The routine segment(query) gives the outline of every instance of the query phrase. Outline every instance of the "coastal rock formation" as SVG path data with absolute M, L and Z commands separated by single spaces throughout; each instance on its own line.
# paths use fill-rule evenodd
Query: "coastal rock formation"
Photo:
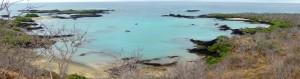
M 92 14 L 72 14 L 74 15 L 70 15 L 70 18 L 74 19 L 78 18 L 87 17 L 102 17 L 102 15 Z
M 19 26 L 21 27 L 34 26 L 39 25 L 35 22 L 21 22 Z
M 203 46 L 205 48 L 198 48 L 198 47 L 190 49 L 186 49 L 191 53 L 194 53 L 199 55 L 210 56 L 214 56 L 217 54 L 215 53 L 209 52 L 207 48 L 205 47 L 211 46 L 216 43 L 217 39 L 216 39 L 209 41 L 204 41 L 198 40 L 190 39 L 190 41 L 197 45 Z
M 161 15 L 164 17 L 172 17 L 183 18 L 194 19 L 198 17 L 196 16 L 190 16 L 177 14 L 171 14 L 167 15 Z
M 126 62 L 130 61 L 131 62 L 136 62 L 134 63 L 139 64 L 153 66 L 167 66 L 176 65 L 179 59 L 179 56 L 165 56 L 167 57 L 153 58 L 154 59 L 141 60 L 138 58 L 134 57 L 122 58 L 122 60 Z
M 95 9 L 85 10 L 72 10 L 74 9 L 66 10 L 59 10 L 55 9 L 53 10 L 19 10 L 19 12 L 26 13 L 49 13 L 64 14 L 73 14 L 88 13 L 109 13 L 109 11 L 115 11 L 113 10 L 99 10 Z
M 218 27 L 220 29 L 218 30 L 224 31 L 231 30 L 231 28 L 226 25 L 222 25 Z
M 73 37 L 75 35 L 68 34 L 66 35 L 32 35 L 30 36 L 41 38 L 49 38 L 50 39 L 55 38 L 68 37 Z
M 186 12 L 199 12 L 201 10 L 186 10 Z
M 179 59 L 178 60 L 179 56 L 167 56 L 169 57 L 156 58 L 148 60 L 144 60 L 139 63 L 141 63 L 145 65 L 158 66 L 167 66 L 176 65 L 177 64 Z
M 52 16 L 52 18 L 65 19 L 71 19 L 71 18 L 63 16 Z
M 240 35 L 244 35 L 244 33 L 239 29 L 232 29 L 231 31 L 233 32 L 230 34 Z
M 40 26 L 38 27 L 27 27 L 26 30 L 37 30 L 42 29 L 44 28 Z

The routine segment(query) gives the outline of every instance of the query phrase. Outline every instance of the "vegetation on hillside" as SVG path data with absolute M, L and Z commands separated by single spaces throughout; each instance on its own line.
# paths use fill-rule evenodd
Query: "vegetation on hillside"
M 223 60 L 223 58 L 227 56 L 229 53 L 231 49 L 231 41 L 228 37 L 224 36 L 219 36 L 217 39 L 216 43 L 211 46 L 209 46 L 208 45 L 207 50 L 212 53 L 216 53 L 216 55 L 212 56 L 207 56 L 206 61 L 208 65 L 213 65 L 217 63 L 218 63 Z
M 14 26 L 18 27 L 22 26 L 22 23 L 25 22 L 34 22 L 34 20 L 33 20 L 29 17 L 22 17 L 20 16 L 16 18 L 13 22 L 14 22 L 13 25 Z
M 116 71 L 118 72 L 122 71 L 124 73 L 116 74 L 109 74 L 112 75 L 117 75 L 111 79 L 300 79 L 300 30 L 300 14 L 269 14 L 243 13 L 241 14 L 211 14 L 208 16 L 219 18 L 217 19 L 234 18 L 247 18 L 253 23 L 258 22 L 271 24 L 270 28 L 246 28 L 241 30 L 245 33 L 250 33 L 250 34 L 232 38 L 230 38 L 223 36 L 218 37 L 214 43 L 208 46 L 199 44 L 195 49 L 203 49 L 209 52 L 208 53 L 204 60 L 192 61 L 184 66 L 180 65 L 160 70 L 167 70 L 169 71 L 161 74 L 161 73 L 152 72 L 149 76 L 149 73 L 144 74 L 141 70 L 136 70 L 137 64 L 133 63 L 122 65 L 124 69 Z M 60 49 L 61 47 L 56 46 L 58 49 L 47 47 L 40 47 L 43 51 L 38 53 L 35 49 L 33 49 L 36 44 L 46 45 L 44 42 L 50 40 L 47 38 L 38 38 L 31 36 L 19 31 L 22 28 L 15 28 L 20 26 L 22 22 L 35 22 L 28 17 L 18 17 L 14 20 L 0 20 L 0 59 L 0 79 L 13 79 L 17 78 L 32 79 L 42 79 L 46 78 L 55 79 L 87 79 L 84 76 L 76 74 L 67 75 L 66 72 L 72 57 L 77 50 L 77 45 L 81 44 L 84 36 L 78 35 L 77 38 L 59 38 L 55 40 L 63 41 L 61 42 L 67 47 L 74 47 L 69 50 Z M 45 10 L 40 12 L 82 13 L 90 13 L 95 11 L 93 10 L 83 10 L 79 11 L 75 10 Z M 43 54 L 47 60 L 46 69 L 40 67 L 41 65 L 36 63 L 40 54 Z M 53 73 L 50 64 L 55 59 L 61 59 L 57 64 L 59 73 Z M 7 2 L 1 5 L 4 6 L 9 4 Z M 33 45 L 33 48 L 28 47 L 28 45 Z M 59 50 L 54 52 L 53 50 Z
M 82 13 L 82 14 L 89 13 L 102 13 L 106 11 L 111 11 L 109 10 L 96 10 L 92 9 L 88 10 L 75 10 L 71 9 L 67 10 L 61 10 L 55 9 L 53 10 L 33 10 L 29 12 L 32 13 L 54 13 L 65 14 L 69 14 Z
M 243 35 L 238 38 L 229 38 L 230 41 L 217 42 L 211 46 L 207 48 L 211 53 L 219 52 L 220 57 L 206 56 L 206 62 L 208 65 L 207 71 L 202 69 L 200 70 L 207 73 L 201 73 L 206 77 L 214 79 L 224 78 L 227 79 L 238 79 L 242 78 L 255 79 L 296 79 L 300 78 L 300 59 L 297 57 L 300 56 L 300 37 L 300 26 L 299 28 L 300 14 L 267 14 L 243 13 L 241 14 L 213 14 L 209 15 L 219 19 L 232 18 L 245 18 L 250 19 L 250 22 L 260 22 L 269 23 L 272 25 L 268 28 L 263 28 L 259 27 L 255 28 L 245 28 L 241 30 L 246 33 L 251 33 L 248 35 Z M 200 49 L 206 48 L 201 45 L 196 46 L 197 49 L 202 48 Z M 215 64 L 212 67 L 211 64 Z M 189 78 L 195 78 L 191 77 L 186 77 Z
M 261 23 L 270 24 L 271 26 L 267 28 L 242 28 L 241 31 L 246 34 L 252 34 L 256 32 L 269 32 L 275 29 L 282 28 L 288 28 L 294 26 L 298 26 L 300 24 L 298 20 L 299 17 L 300 19 L 299 14 L 288 14 L 270 13 L 261 14 L 251 13 L 241 13 L 239 14 L 208 14 L 207 17 L 212 18 L 222 19 L 225 20 L 227 18 L 245 18 L 250 20 L 246 22 L 257 23 Z M 291 18 L 295 18 L 293 20 L 289 19 Z
M 27 14 L 26 13 L 25 17 L 39 17 L 39 15 L 31 13 Z

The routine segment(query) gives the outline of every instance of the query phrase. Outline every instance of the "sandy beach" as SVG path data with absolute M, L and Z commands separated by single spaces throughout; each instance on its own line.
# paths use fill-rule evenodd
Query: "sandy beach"
M 248 21 L 250 19 L 240 18 L 226 18 L 226 20 L 233 21 Z
M 50 16 L 42 16 L 40 17 L 33 17 L 32 20 L 37 20 L 50 19 L 54 19 Z
M 109 75 L 105 72 L 105 68 L 103 67 L 93 67 L 89 66 L 79 63 L 74 62 L 70 62 L 69 67 L 69 71 L 68 69 L 67 74 L 73 74 L 78 73 L 76 74 L 82 75 L 90 79 L 92 79 L 107 78 L 108 76 Z M 41 57 L 40 56 L 39 61 L 36 62 L 39 63 L 42 67 L 43 68 L 47 69 L 47 59 L 45 57 Z M 55 73 L 59 73 L 58 67 L 57 62 L 58 64 L 57 60 L 53 60 L 55 61 L 52 61 L 51 65 L 52 67 L 52 71 L 57 72 Z

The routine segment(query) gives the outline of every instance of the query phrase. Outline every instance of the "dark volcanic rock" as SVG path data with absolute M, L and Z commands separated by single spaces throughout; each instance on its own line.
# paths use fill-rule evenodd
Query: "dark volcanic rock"
M 39 26 L 41 27 L 28 27 L 25 29 L 30 30 L 34 30 L 43 29 L 43 27 Z
M 194 19 L 198 17 L 196 16 L 190 16 L 177 14 L 171 14 L 167 15 L 161 15 L 164 17 L 174 17 L 183 18 Z
M 70 18 L 76 19 L 76 18 L 89 17 L 102 17 L 102 15 L 92 14 L 73 14 L 75 15 L 70 15 Z
M 199 12 L 201 10 L 186 10 L 186 12 Z
M 199 15 L 198 18 L 211 18 L 207 15 Z
M 215 42 L 216 44 L 217 39 L 216 39 L 209 41 L 204 41 L 191 39 L 189 40 L 194 43 L 194 44 L 206 46 L 210 46 L 214 44 Z
M 217 56 L 218 54 L 213 52 L 209 52 L 208 49 L 205 48 L 201 49 L 195 48 L 191 48 L 193 49 L 187 49 L 190 53 L 194 53 L 199 55 L 210 56 Z M 211 46 L 216 43 L 217 39 L 211 40 L 212 41 L 207 41 L 195 40 L 191 39 L 190 41 L 194 43 L 194 44 L 201 45 L 205 47 Z
M 176 65 L 178 62 L 178 57 L 180 56 L 166 56 L 168 57 L 156 58 L 148 60 L 144 60 L 139 63 L 141 63 L 145 65 L 158 66 L 167 66 Z
M 213 24 L 216 26 L 220 24 L 218 23 Z
M 194 24 L 189 24 L 192 26 L 197 26 Z
M 218 27 L 220 29 L 218 30 L 224 31 L 231 30 L 231 28 L 226 25 L 222 25 Z
M 79 56 L 85 56 L 86 54 L 85 52 L 84 54 L 80 54 Z
M 244 35 L 244 33 L 239 29 L 232 29 L 232 33 L 230 34 L 240 35 Z
M 170 58 L 176 58 L 180 56 L 178 56 L 167 56 Z
M 32 35 L 30 36 L 41 38 L 50 38 L 48 39 L 56 38 L 69 37 L 73 37 L 75 35 L 69 34 L 65 35 Z
M 189 52 L 192 53 L 199 55 L 210 56 L 219 56 L 217 55 L 219 54 L 210 52 L 206 49 L 199 49 L 193 48 L 195 49 L 188 49 Z
M 129 30 L 125 30 L 125 32 L 132 32 Z
M 36 26 L 39 25 L 35 22 L 20 22 L 22 23 L 18 26 L 23 27 L 32 26 Z

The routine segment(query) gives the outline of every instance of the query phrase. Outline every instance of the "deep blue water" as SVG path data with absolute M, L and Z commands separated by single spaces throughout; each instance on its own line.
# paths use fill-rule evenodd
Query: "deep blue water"
M 216 26 L 214 26 L 215 23 L 226 24 L 233 28 L 256 27 L 264 27 L 267 25 L 259 24 L 252 24 L 236 21 L 221 21 L 213 19 L 190 19 L 166 17 L 160 17 L 163 15 L 172 13 L 177 14 L 194 15 L 198 15 L 212 13 L 240 13 L 245 12 L 266 13 L 300 13 L 300 4 L 285 4 L 251 3 L 215 3 L 193 2 L 117 2 L 95 3 L 89 2 L 91 3 L 33 3 L 32 6 L 44 6 L 37 9 L 59 9 L 63 10 L 66 9 L 115 9 L 115 11 L 98 18 L 82 18 L 77 20 L 47 19 L 37 21 L 43 23 L 54 28 L 59 28 L 66 23 L 66 27 L 71 27 L 75 24 L 79 30 L 87 30 L 88 32 L 86 41 L 80 46 L 80 50 L 76 54 L 75 61 L 92 65 L 97 65 L 103 62 L 111 61 L 113 59 L 111 55 L 121 55 L 125 57 L 131 55 L 132 51 L 143 49 L 140 53 L 144 58 L 150 58 L 179 55 L 184 60 L 195 60 L 198 56 L 190 53 L 185 49 L 192 48 L 194 45 L 188 39 L 209 40 L 215 39 L 217 36 L 224 35 L 230 36 L 230 31 L 219 31 Z M 17 4 L 11 9 L 18 10 L 26 5 L 24 4 Z M 202 11 L 192 13 L 183 12 L 189 9 L 197 9 Z M 77 56 L 80 54 L 90 52 L 102 52 L 100 53 L 94 53 L 83 56 Z M 125 33 L 125 30 L 130 30 L 130 33 Z M 192 26 L 189 24 L 194 24 L 197 26 Z M 138 23 L 138 25 L 134 24 Z

